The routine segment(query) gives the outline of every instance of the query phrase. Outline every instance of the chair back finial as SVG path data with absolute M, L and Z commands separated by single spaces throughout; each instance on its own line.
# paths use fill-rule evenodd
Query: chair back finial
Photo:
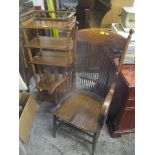
M 117 68 L 117 72 L 120 72 L 121 69 L 123 64 L 124 60 L 128 47 L 129 44 L 133 33 L 134 33 L 134 30 L 132 29 L 130 29 L 128 37 L 126 43 L 122 52 L 121 58 L 120 59 L 119 64 Z

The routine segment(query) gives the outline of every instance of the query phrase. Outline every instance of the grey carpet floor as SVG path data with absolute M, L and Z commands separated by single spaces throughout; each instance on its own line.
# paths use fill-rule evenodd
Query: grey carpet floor
M 35 117 L 31 131 L 28 143 L 24 144 L 26 149 L 27 155 L 90 155 L 91 151 L 91 146 L 90 144 L 67 135 L 63 132 L 58 130 L 55 138 L 52 137 L 52 111 L 53 106 L 51 103 L 47 102 L 41 102 L 40 100 L 39 105 L 40 103 L 40 108 Z M 102 130 L 97 143 L 96 146 L 95 155 L 134 155 L 135 153 L 135 144 L 134 140 L 135 138 L 134 133 L 130 134 L 123 135 L 122 137 L 118 138 L 111 138 L 108 131 L 107 127 L 105 126 Z

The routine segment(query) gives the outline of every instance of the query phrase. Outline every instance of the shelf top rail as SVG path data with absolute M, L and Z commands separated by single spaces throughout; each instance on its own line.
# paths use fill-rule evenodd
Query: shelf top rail
M 25 13 L 20 15 L 20 19 L 23 18 L 27 18 L 25 19 L 32 18 L 35 20 L 44 20 L 55 21 L 59 22 L 60 21 L 67 21 L 71 19 L 72 19 L 75 14 L 75 12 L 73 11 L 66 10 L 68 11 L 61 10 L 55 11 L 39 10 L 31 10 Z M 56 17 L 55 19 L 50 18 L 50 14 L 53 13 L 57 16 Z

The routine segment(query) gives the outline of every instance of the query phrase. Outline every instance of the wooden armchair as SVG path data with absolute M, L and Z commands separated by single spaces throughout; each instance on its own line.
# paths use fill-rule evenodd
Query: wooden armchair
M 92 155 L 94 155 L 95 145 L 101 129 L 106 120 L 111 100 L 114 92 L 117 75 L 121 68 L 124 57 L 132 34 L 131 30 L 127 39 L 117 34 L 111 32 L 107 32 L 102 29 L 85 29 L 78 32 L 76 55 L 76 59 L 75 70 L 72 76 L 68 76 L 64 79 L 53 86 L 51 86 L 50 92 L 51 94 L 55 93 L 57 100 L 57 105 L 54 111 L 53 122 L 53 137 L 57 136 L 56 135 L 56 130 L 58 127 L 62 129 L 70 134 L 72 133 L 67 131 L 64 127 L 68 127 L 85 134 L 94 140 L 90 141 L 82 136 L 73 133 L 72 135 L 84 140 L 92 144 Z M 123 51 L 121 57 L 120 62 L 117 68 L 114 64 L 114 50 Z

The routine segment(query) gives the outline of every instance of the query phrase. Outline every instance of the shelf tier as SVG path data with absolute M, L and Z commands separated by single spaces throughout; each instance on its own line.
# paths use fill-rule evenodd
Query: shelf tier
M 49 90 L 49 88 L 56 85 L 60 80 L 55 80 L 57 81 L 45 82 L 47 83 L 40 81 L 36 83 L 37 87 L 37 88 L 45 90 Z
M 49 94 L 50 93 L 46 90 L 42 90 L 42 91 L 37 92 L 37 94 L 36 94 L 38 99 L 41 100 L 47 101 L 51 101 L 55 103 L 55 99 L 53 95 Z
M 48 21 L 38 20 L 30 19 L 26 21 L 21 24 L 21 28 L 30 29 L 56 29 L 63 30 L 67 30 L 71 31 L 75 25 L 76 21 L 76 18 L 74 18 L 71 22 L 67 24 L 68 23 L 56 22 Z
M 73 46 L 73 41 L 71 38 L 71 44 L 70 48 L 67 48 L 66 45 L 66 38 L 56 38 L 44 36 L 38 36 L 40 37 L 36 37 L 34 38 L 26 44 L 25 43 L 24 47 L 37 48 L 53 49 L 54 50 L 71 50 Z
M 69 55 L 68 57 L 67 53 L 58 52 L 42 51 L 42 53 L 40 52 L 35 56 L 34 56 L 30 62 L 30 63 L 44 65 L 52 66 L 61 67 L 70 67 L 72 62 L 70 61 L 69 60 Z
M 36 85 L 37 85 L 37 88 L 45 90 L 48 90 L 54 82 L 47 82 L 47 83 L 39 81 Z

